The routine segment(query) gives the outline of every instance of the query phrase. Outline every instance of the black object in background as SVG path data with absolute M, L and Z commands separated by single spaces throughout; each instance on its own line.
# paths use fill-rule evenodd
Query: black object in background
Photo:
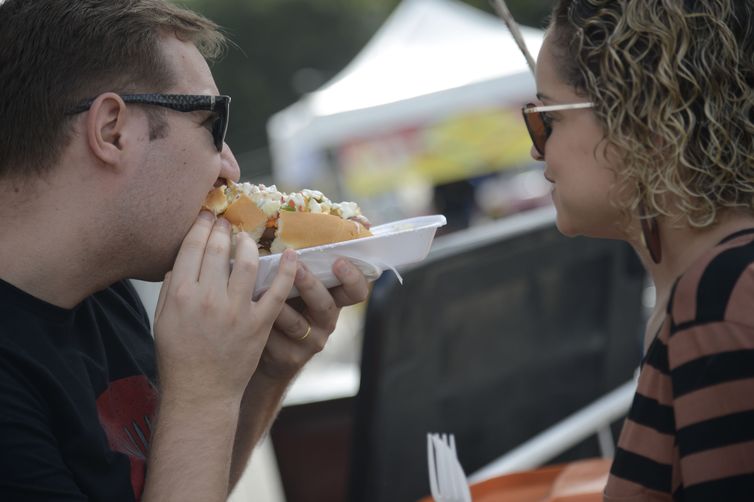
M 426 459 L 426 432 L 455 433 L 461 463 L 469 474 L 630 379 L 642 355 L 637 336 L 643 325 L 641 298 L 645 275 L 632 249 L 625 242 L 563 237 L 554 226 L 554 213 L 547 209 L 524 213 L 484 227 L 476 227 L 438 239 L 430 258 L 405 274 L 402 287 L 389 272 L 378 280 L 370 297 L 365 324 L 361 381 L 353 427 L 349 500 L 361 502 L 415 501 L 429 493 Z M 560 461 L 599 455 L 596 440 L 587 440 L 556 460 Z

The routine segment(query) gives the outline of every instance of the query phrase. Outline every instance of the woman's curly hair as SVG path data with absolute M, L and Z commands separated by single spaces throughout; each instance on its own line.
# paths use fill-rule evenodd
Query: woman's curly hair
M 595 111 L 604 128 L 606 145 L 619 155 L 622 164 L 617 171 L 617 201 L 627 215 L 646 211 L 646 215 L 684 216 L 693 227 L 705 227 L 714 223 L 721 208 L 754 208 L 754 2 L 750 0 L 558 0 L 554 9 L 550 30 L 559 63 L 558 71 L 564 80 L 595 103 Z M 666 208 L 668 199 L 675 202 Z

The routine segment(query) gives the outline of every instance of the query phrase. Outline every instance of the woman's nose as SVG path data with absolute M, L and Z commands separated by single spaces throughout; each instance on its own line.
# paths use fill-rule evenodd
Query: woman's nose
M 544 161 L 544 155 L 543 155 L 532 145 L 530 149 L 530 156 L 536 161 Z

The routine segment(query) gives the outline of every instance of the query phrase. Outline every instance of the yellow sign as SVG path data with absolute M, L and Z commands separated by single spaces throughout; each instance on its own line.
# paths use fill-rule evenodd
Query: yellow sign
M 341 147 L 335 152 L 345 188 L 352 194 L 366 197 L 391 190 L 407 181 L 419 177 L 432 184 L 439 184 L 468 178 L 525 164 L 529 158 L 531 143 L 519 111 L 506 108 L 480 110 L 454 116 L 442 121 L 429 125 L 405 128 L 394 133 L 351 141 Z

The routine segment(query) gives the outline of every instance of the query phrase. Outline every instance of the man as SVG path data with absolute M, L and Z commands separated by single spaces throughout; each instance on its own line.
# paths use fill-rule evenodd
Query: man
M 333 268 L 343 285 L 328 291 L 287 250 L 271 289 L 257 302 L 250 301 L 258 257 L 254 243 L 241 234 L 230 271 L 230 234 L 228 222 L 199 211 L 207 191 L 225 179 L 239 179 L 239 167 L 224 141 L 229 99 L 219 94 L 206 61 L 221 49 L 222 37 L 212 22 L 159 0 L 5 0 L 0 10 L 0 252 L 0 500 L 224 500 L 238 479 L 253 448 L 274 417 L 286 388 L 304 363 L 323 346 L 336 321 L 339 307 L 365 300 L 367 282 L 354 266 L 341 260 Z M 153 343 L 144 309 L 126 279 L 164 280 L 156 312 Z M 287 305 L 284 300 L 294 283 L 302 298 Z

